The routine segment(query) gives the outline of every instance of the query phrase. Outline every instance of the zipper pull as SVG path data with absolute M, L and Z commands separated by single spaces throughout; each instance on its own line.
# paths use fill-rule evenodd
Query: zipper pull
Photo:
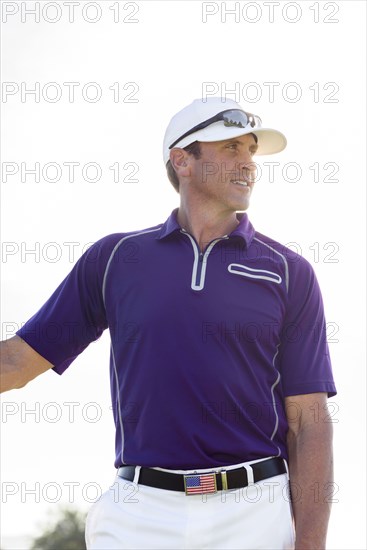
M 203 252 L 200 252 L 199 256 L 199 260 L 201 264 L 203 261 L 203 256 L 204 256 Z

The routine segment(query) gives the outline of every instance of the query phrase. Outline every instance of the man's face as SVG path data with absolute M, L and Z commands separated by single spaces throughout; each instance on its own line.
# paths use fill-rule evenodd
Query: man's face
M 200 142 L 201 154 L 200 160 L 190 157 L 191 170 L 190 187 L 197 196 L 204 200 L 207 205 L 222 211 L 242 211 L 247 209 L 254 184 L 256 175 L 256 168 L 253 157 L 257 149 L 255 138 L 251 133 L 243 136 L 229 140 L 206 143 Z

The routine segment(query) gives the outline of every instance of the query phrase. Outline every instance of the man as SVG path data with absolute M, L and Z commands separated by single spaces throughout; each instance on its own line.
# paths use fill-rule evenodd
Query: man
M 321 549 L 325 547 L 332 479 L 331 423 L 319 421 L 314 411 L 325 408 L 326 398 L 336 394 L 328 355 L 322 299 L 314 273 L 307 261 L 297 256 L 280 244 L 255 231 L 246 214 L 255 181 L 254 154 L 272 154 L 283 150 L 287 141 L 281 132 L 262 127 L 260 118 L 245 112 L 236 102 L 222 97 L 194 101 L 171 119 L 164 138 L 163 154 L 169 178 L 180 195 L 180 205 L 162 225 L 128 233 L 106 236 L 89 249 L 39 312 L 11 339 L 3 344 L 2 384 L 4 389 L 18 388 L 51 367 L 61 375 L 79 353 L 108 327 L 111 334 L 110 377 L 116 432 L 116 482 L 91 509 L 87 523 L 87 544 L 90 549 L 159 548 Z M 57 345 L 46 340 L 47 328 L 56 323 L 61 336 Z

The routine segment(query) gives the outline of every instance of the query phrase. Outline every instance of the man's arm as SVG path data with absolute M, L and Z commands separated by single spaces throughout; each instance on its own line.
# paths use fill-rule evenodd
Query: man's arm
M 9 390 L 23 387 L 31 380 L 54 366 L 38 353 L 22 339 L 18 336 L 14 336 L 8 340 L 0 342 L 0 354 L 1 358 L 0 379 L 0 392 L 4 392 Z
M 313 393 L 315 394 L 290 396 L 285 399 L 285 403 L 289 426 L 287 441 L 289 456 L 290 483 L 296 532 L 296 550 L 320 550 L 325 549 L 326 537 L 331 505 L 329 500 L 334 488 L 333 479 L 332 427 L 326 406 L 327 400 L 327 393 Z

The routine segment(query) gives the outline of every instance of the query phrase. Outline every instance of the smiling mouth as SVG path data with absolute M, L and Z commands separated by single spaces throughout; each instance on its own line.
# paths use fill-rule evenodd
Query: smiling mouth
M 231 182 L 237 185 L 244 187 L 248 187 L 248 183 L 246 181 L 242 180 L 232 180 Z

